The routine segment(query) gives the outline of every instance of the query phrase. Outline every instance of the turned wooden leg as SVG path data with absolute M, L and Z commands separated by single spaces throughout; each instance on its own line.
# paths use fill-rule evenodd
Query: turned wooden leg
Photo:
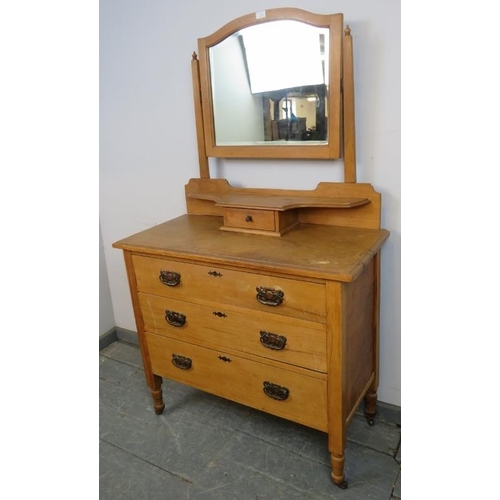
M 377 411 L 377 390 L 373 391 L 368 391 L 365 396 L 365 415 L 367 419 L 370 426 L 374 426 L 374 419 L 376 415 Z
M 374 379 L 365 395 L 365 415 L 370 426 L 374 426 L 374 421 L 377 411 L 377 394 L 379 383 L 379 345 L 380 341 L 379 336 L 379 322 L 380 300 L 380 253 L 377 253 L 374 258 L 374 268 L 375 272 L 374 279 L 374 306 L 373 353 L 373 359 Z
M 348 486 L 345 478 L 344 469 L 346 442 L 346 420 L 347 412 L 344 404 L 347 399 L 344 395 L 345 391 L 345 372 L 343 368 L 346 357 L 346 343 L 344 339 L 348 337 L 347 322 L 344 318 L 347 314 L 345 296 L 347 292 L 345 283 L 327 281 L 326 285 L 327 322 L 327 354 L 330 364 L 327 376 L 328 406 L 328 449 L 330 453 L 332 470 L 330 479 L 339 487 L 344 489 Z
M 162 390 L 162 377 L 155 375 L 153 375 L 154 385 L 151 389 L 151 392 L 154 404 L 154 410 L 157 415 L 159 415 L 163 413 L 165 406 L 163 401 Z
M 332 470 L 331 476 L 332 480 L 339 488 L 344 489 L 348 487 L 347 481 L 345 479 L 344 469 L 345 455 L 339 456 L 335 456 L 332 452 L 331 456 Z

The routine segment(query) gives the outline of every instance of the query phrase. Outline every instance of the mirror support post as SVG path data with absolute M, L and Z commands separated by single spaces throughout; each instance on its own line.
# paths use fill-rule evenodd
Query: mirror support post
M 344 182 L 356 183 L 356 157 L 355 134 L 354 86 L 353 63 L 353 45 L 350 27 L 346 26 L 344 33 L 343 46 L 343 88 L 342 92 L 343 106 L 343 119 L 344 163 Z
M 208 158 L 206 152 L 204 133 L 202 110 L 202 103 L 200 79 L 199 61 L 196 52 L 193 52 L 191 66 L 192 64 L 192 72 L 193 86 L 195 110 L 196 130 L 198 148 L 198 152 L 200 171 L 200 178 L 204 178 L 208 179 L 210 178 Z

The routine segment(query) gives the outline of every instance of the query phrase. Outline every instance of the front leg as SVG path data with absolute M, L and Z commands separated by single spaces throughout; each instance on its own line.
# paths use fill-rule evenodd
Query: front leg
M 154 404 L 154 410 L 157 415 L 159 415 L 163 413 L 165 405 L 163 401 L 162 388 L 162 378 L 157 375 L 153 375 L 153 383 L 150 387 L 151 392 Z
M 332 468 L 331 479 L 339 488 L 344 489 L 348 488 L 348 484 L 345 478 L 344 469 L 345 457 L 345 453 L 341 455 L 335 455 L 331 452 L 331 460 Z

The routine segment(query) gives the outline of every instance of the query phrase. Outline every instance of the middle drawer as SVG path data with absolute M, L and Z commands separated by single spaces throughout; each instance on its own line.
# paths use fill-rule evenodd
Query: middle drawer
M 279 316 L 267 314 L 246 314 L 227 309 L 222 306 L 216 308 L 142 293 L 138 293 L 145 330 L 172 338 L 198 344 L 232 349 L 326 373 L 326 332 L 324 324 L 296 320 L 295 323 L 280 320 Z

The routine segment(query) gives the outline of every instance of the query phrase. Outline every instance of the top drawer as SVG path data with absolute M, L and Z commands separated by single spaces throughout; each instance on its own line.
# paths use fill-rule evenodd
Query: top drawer
M 134 255 L 133 259 L 138 291 L 183 300 L 204 300 L 221 304 L 229 304 L 259 311 L 264 311 L 324 323 L 326 319 L 325 288 L 323 284 L 306 282 L 290 279 L 230 270 L 162 259 L 145 257 Z

